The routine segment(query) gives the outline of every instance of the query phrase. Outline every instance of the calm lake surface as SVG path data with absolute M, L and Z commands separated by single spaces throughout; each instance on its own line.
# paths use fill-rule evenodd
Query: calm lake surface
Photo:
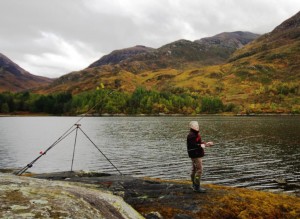
M 73 170 L 81 170 L 117 173 L 113 167 L 96 148 L 93 143 L 101 150 L 122 173 L 137 176 L 145 176 L 168 179 L 189 179 L 190 167 L 191 163 L 186 151 L 186 136 L 189 130 L 188 123 L 192 120 L 197 120 L 200 125 L 200 130 L 203 140 L 207 141 L 211 140 L 218 144 L 213 147 L 207 148 L 204 160 L 204 171 L 203 180 L 208 183 L 227 185 L 238 187 L 247 187 L 262 190 L 283 190 L 273 179 L 283 178 L 292 184 L 300 184 L 300 116 L 233 117 L 219 116 L 201 116 L 199 117 L 86 117 L 80 121 L 81 128 L 90 140 L 78 129 Z M 0 168 L 18 168 L 23 167 L 39 156 L 40 151 L 44 151 L 52 144 L 80 119 L 79 117 L 0 117 Z M 38 160 L 29 171 L 36 172 L 70 171 L 71 167 L 76 131 L 75 125 L 75 130 Z M 299 192 L 299 187 L 292 187 L 288 189 L 284 188 L 286 192 Z

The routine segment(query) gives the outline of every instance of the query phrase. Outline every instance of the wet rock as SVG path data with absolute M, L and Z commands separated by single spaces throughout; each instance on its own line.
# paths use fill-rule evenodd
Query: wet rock
M 174 219 L 193 219 L 191 216 L 182 214 L 177 214 L 179 215 L 175 215 Z
M 37 179 L 25 177 L 20 177 L 9 174 L 0 174 L 0 197 L 1 201 L 0 210 L 0 218 L 129 218 L 144 218 L 139 214 L 133 208 L 123 201 L 123 199 L 114 195 L 110 192 L 98 189 L 91 185 L 87 186 L 83 186 L 80 184 L 66 182 Z
M 152 212 L 148 214 L 144 217 L 147 219 L 163 219 L 162 215 L 158 212 Z

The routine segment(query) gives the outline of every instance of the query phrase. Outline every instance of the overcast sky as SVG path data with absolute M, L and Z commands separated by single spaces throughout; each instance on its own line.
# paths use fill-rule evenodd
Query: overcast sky
M 0 0 L 0 52 L 32 74 L 50 77 L 58 77 L 73 71 L 83 69 L 104 55 L 114 50 L 140 45 L 156 48 L 180 39 L 194 40 L 215 35 L 222 32 L 241 31 L 248 31 L 261 34 L 272 31 L 275 27 L 298 12 L 300 8 L 300 0 Z

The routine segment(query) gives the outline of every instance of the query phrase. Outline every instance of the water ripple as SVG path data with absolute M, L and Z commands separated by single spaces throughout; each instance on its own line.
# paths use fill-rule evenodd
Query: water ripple
M 214 147 L 206 149 L 206 155 L 203 160 L 204 166 L 203 180 L 210 183 L 240 187 L 247 187 L 260 190 L 287 191 L 298 191 L 297 188 L 285 189 L 273 180 L 277 178 L 284 178 L 290 183 L 300 183 L 300 139 L 299 135 L 300 125 L 300 117 L 238 117 L 204 116 L 202 117 L 139 117 L 85 118 L 82 122 L 82 128 L 113 164 L 124 174 L 136 176 L 145 176 L 169 179 L 188 179 L 191 166 L 191 161 L 187 156 L 185 139 L 188 131 L 188 124 L 190 120 L 199 120 L 203 139 L 218 142 Z M 77 118 L 67 117 L 10 117 L 0 119 L 0 168 L 11 167 L 21 167 L 34 159 L 43 150 L 53 143 Z M 73 169 L 98 171 L 110 173 L 118 173 L 116 170 L 82 133 L 78 133 L 77 143 Z M 70 135 L 35 164 L 31 171 L 36 172 L 59 171 L 65 171 L 70 169 L 75 135 Z

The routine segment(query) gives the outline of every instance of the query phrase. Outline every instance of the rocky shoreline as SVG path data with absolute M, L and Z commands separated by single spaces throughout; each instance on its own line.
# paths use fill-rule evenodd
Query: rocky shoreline
M 0 198 L 5 201 L 1 204 L 0 213 L 1 218 L 11 217 L 32 218 L 108 218 L 171 218 L 178 219 L 203 218 L 300 218 L 300 198 L 281 194 L 277 194 L 246 189 L 212 185 L 204 185 L 208 193 L 201 194 L 192 192 L 190 183 L 185 181 L 175 181 L 145 178 L 136 178 L 129 176 L 125 176 L 86 172 L 57 172 L 59 173 L 35 174 L 27 173 L 20 177 L 9 173 L 0 173 Z

